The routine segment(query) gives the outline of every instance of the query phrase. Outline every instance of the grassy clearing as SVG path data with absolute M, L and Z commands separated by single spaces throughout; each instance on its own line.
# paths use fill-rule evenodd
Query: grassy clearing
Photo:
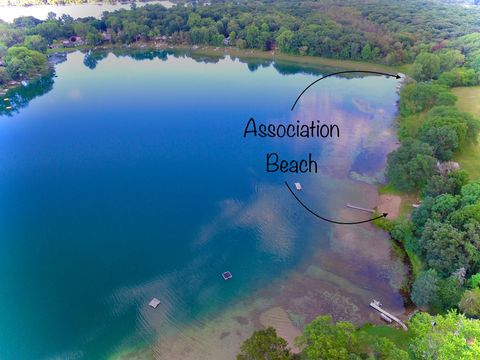
M 480 86 L 474 87 L 461 87 L 452 89 L 453 93 L 458 97 L 457 107 L 462 111 L 471 113 L 474 117 L 480 118 Z M 470 146 L 466 148 L 459 154 L 455 155 L 454 160 L 460 163 L 461 167 L 469 172 L 472 179 L 476 179 L 480 178 L 480 137 L 479 142 L 475 145 Z
M 454 155 L 454 161 L 456 161 L 460 164 L 462 168 L 469 172 L 471 180 L 475 180 L 480 178 L 480 137 L 479 142 L 475 145 L 471 145 L 464 149 L 461 154 Z
M 462 111 L 468 112 L 477 117 L 480 118 L 480 86 L 475 86 L 473 87 L 460 87 L 452 89 L 453 93 L 458 97 L 457 106 Z
M 399 217 L 406 217 L 410 214 L 413 209 L 412 204 L 418 203 L 419 199 L 419 194 L 415 192 L 416 193 L 406 193 L 399 190 L 395 188 L 392 184 L 389 183 L 381 186 L 377 189 L 380 195 L 395 195 L 401 197 L 401 204 L 400 208 Z
M 409 332 L 408 332 L 385 325 L 379 326 L 375 326 L 368 324 L 361 327 L 359 331 L 367 335 L 375 337 L 384 337 L 390 340 L 394 343 L 401 349 L 406 350 L 408 346 L 409 338 Z

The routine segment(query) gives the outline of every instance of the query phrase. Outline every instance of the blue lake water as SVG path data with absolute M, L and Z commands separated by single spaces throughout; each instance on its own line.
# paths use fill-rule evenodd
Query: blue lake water
M 308 317 L 331 310 L 335 314 L 336 298 L 311 293 L 311 303 L 296 308 L 288 302 L 313 286 L 338 295 L 355 305 L 353 322 L 369 321 L 367 297 L 380 297 L 389 308 L 401 312 L 404 304 L 393 279 L 402 279 L 404 271 L 400 260 L 390 257 L 387 236 L 369 224 L 352 227 L 337 227 L 314 218 L 298 205 L 282 183 L 300 181 L 305 189 L 299 194 L 312 208 L 329 218 L 353 221 L 368 218 L 368 214 L 345 210 L 345 202 L 375 206 L 376 189 L 358 178 L 380 179 L 386 156 L 394 144 L 393 122 L 396 110 L 396 80 L 378 76 L 355 78 L 328 78 L 306 92 L 293 113 L 289 110 L 298 93 L 327 69 L 311 69 L 286 63 L 246 62 L 228 58 L 214 60 L 162 53 L 133 56 L 108 55 L 96 63 L 79 52 L 70 54 L 67 61 L 58 65 L 54 81 L 35 85 L 7 94 L 14 109 L 6 111 L 4 106 L 0 118 L 0 359 L 102 359 L 131 348 L 148 347 L 179 335 L 192 324 L 204 324 L 238 302 L 255 299 L 265 289 L 270 300 L 298 313 L 308 312 Z M 243 130 L 251 115 L 259 122 L 319 121 L 339 124 L 341 139 L 243 139 Z M 301 158 L 310 152 L 319 163 L 320 174 L 266 174 L 265 153 L 275 151 L 287 159 Z M 163 302 L 155 311 L 146 305 L 154 295 Z M 289 282 L 288 275 L 298 270 L 303 284 Z M 219 274 L 229 269 L 234 278 L 226 283 Z M 292 292 L 280 292 L 282 284 Z

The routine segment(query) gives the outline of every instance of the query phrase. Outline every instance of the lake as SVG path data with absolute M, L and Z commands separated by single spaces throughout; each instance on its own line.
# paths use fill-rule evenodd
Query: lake
M 92 4 L 82 4 L 60 5 L 48 5 L 20 6 L 0 6 L 0 19 L 7 22 L 11 22 L 16 18 L 23 16 L 32 16 L 38 19 L 43 20 L 47 19 L 48 13 L 53 12 L 59 17 L 64 14 L 69 15 L 75 18 L 91 17 L 100 18 L 105 11 L 110 12 L 122 9 L 130 9 L 131 5 L 129 3 L 125 4 L 118 3 L 116 4 L 110 4 L 94 3 Z M 140 1 L 135 3 L 138 8 L 150 4 L 160 4 L 167 8 L 171 8 L 174 4 L 169 1 L 153 1 L 146 3 Z
M 395 147 L 396 79 L 379 76 L 330 77 L 316 84 L 303 95 L 293 112 L 289 110 L 297 96 L 310 82 L 335 69 L 316 69 L 288 63 L 220 57 L 214 58 L 179 52 L 153 51 L 116 53 L 68 54 L 68 60 L 56 66 L 56 76 L 9 92 L 0 106 L 0 331 L 0 359 L 83 359 L 126 358 L 128 354 L 173 359 L 233 359 L 240 343 L 256 328 L 274 323 L 281 335 L 294 338 L 304 324 L 320 314 L 332 314 L 336 320 L 345 319 L 359 324 L 380 321 L 367 304 L 376 298 L 395 314 L 403 314 L 404 304 L 400 291 L 407 269 L 392 252 L 387 234 L 370 224 L 336 225 L 319 220 L 304 210 L 283 183 L 301 182 L 303 189 L 297 195 L 322 216 L 341 221 L 361 221 L 371 215 L 345 208 L 347 202 L 374 208 L 377 198 L 376 181 L 381 181 L 387 153 Z M 318 121 L 338 124 L 341 138 L 314 139 L 242 137 L 249 117 L 268 124 Z M 295 174 L 266 173 L 265 156 L 274 151 L 286 159 L 301 159 L 309 153 L 318 161 L 319 173 Z M 146 305 L 155 296 L 162 302 L 155 310 Z M 220 273 L 231 270 L 234 279 L 224 282 Z

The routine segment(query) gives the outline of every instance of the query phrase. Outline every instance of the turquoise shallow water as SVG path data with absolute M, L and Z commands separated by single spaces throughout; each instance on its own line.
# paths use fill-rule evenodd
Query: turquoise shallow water
M 84 358 L 99 359 L 126 348 L 182 331 L 182 325 L 205 320 L 298 266 L 310 256 L 312 249 L 329 249 L 330 226 L 307 215 L 284 188 L 283 181 L 306 183 L 305 195 L 319 212 L 336 217 L 347 187 L 357 183 L 349 178 L 351 171 L 378 178 L 393 138 L 388 134 L 395 112 L 395 80 L 375 76 L 360 78 L 331 78 L 306 93 L 293 114 L 289 110 L 298 93 L 322 72 L 287 64 L 245 63 L 229 58 L 212 61 L 157 53 L 133 57 L 109 55 L 97 63 L 76 52 L 58 66 L 54 82 L 29 87 L 11 100 L 19 109 L 0 116 L 0 342 L 0 359 Z M 259 121 L 272 122 L 319 119 L 327 123 L 338 122 L 342 139 L 333 141 L 286 139 L 243 139 L 243 128 L 251 115 Z M 310 151 L 318 161 L 322 175 L 282 175 L 265 173 L 265 153 L 273 150 L 287 158 L 303 157 Z M 161 332 L 152 329 L 146 304 L 154 296 L 160 298 Z M 401 297 L 390 287 L 384 295 L 401 307 Z M 235 279 L 225 283 L 219 274 L 229 269 Z M 379 270 L 373 266 L 365 271 L 374 278 Z M 339 178 L 349 183 L 334 185 Z

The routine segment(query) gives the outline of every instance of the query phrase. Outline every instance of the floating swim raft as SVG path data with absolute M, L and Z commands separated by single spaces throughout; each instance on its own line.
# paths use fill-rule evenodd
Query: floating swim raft
M 222 273 L 222 276 L 224 280 L 229 280 L 233 278 L 233 276 L 230 271 L 226 271 Z
M 153 299 L 147 304 L 151 307 L 155 309 L 156 309 L 161 302 L 160 300 L 154 297 Z
M 295 182 L 294 184 L 296 188 L 297 191 L 298 189 L 298 191 L 302 190 L 302 186 L 301 185 L 299 182 Z

